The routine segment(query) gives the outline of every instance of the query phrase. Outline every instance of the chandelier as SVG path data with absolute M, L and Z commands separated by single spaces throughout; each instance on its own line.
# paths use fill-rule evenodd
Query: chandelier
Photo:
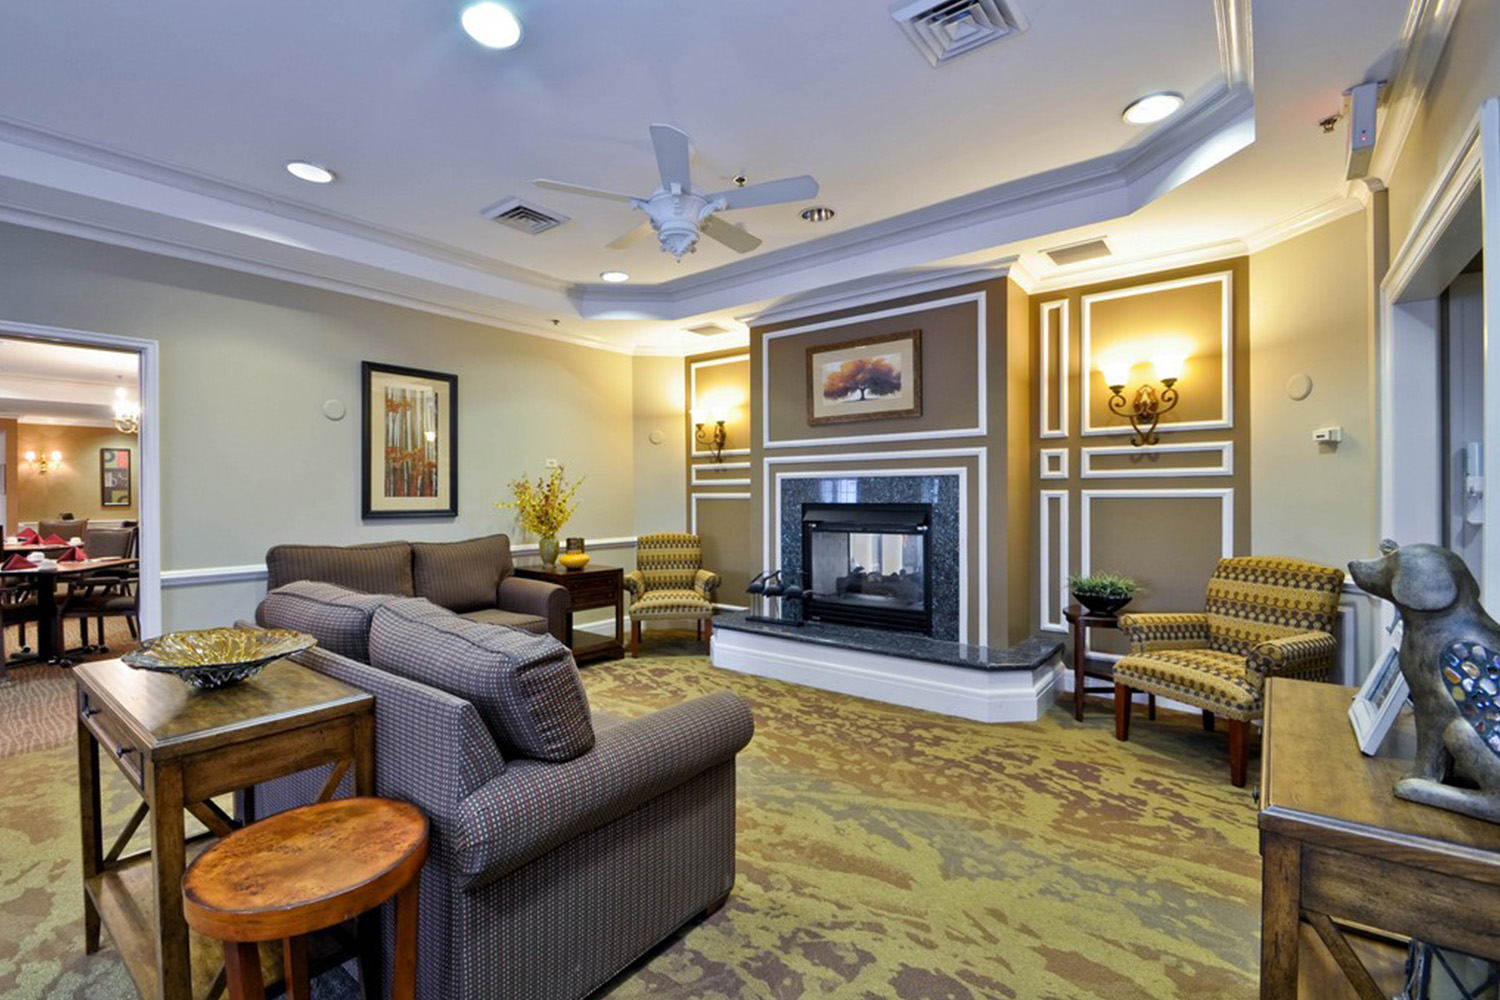
M 127 434 L 138 434 L 141 412 L 139 401 L 133 402 L 128 399 L 125 387 L 117 387 L 114 392 L 114 424 L 119 432 Z

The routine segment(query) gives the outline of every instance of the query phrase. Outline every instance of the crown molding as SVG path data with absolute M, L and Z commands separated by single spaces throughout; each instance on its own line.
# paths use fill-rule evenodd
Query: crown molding
M 886 274 L 848 283 L 841 287 L 825 289 L 814 295 L 784 301 L 759 312 L 735 317 L 751 328 L 859 307 L 1005 277 L 1017 259 L 1013 254 L 987 262 L 961 267 Z
M 1219 262 L 1246 255 L 1249 251 L 1243 240 L 1226 240 L 1189 248 L 1177 249 L 1120 260 L 1097 266 L 1090 266 L 1093 262 L 1057 271 L 1037 280 L 1030 294 L 1041 294 L 1112 281 L 1145 276 L 1188 267 Z
M 1368 175 L 1383 187 L 1396 166 L 1417 117 L 1425 103 L 1426 95 L 1449 39 L 1462 0 L 1412 0 L 1396 50 L 1395 72 L 1386 95 L 1384 114 Z
M 1250 253 L 1257 253 L 1282 242 L 1294 238 L 1349 215 L 1363 211 L 1366 203 L 1357 197 L 1345 196 L 1333 198 L 1287 217 L 1247 236 L 1244 241 Z

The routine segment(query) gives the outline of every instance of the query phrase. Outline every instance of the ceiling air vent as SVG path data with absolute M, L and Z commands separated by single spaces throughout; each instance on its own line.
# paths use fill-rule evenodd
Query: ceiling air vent
M 569 221 L 568 217 L 546 211 L 538 206 L 513 196 L 483 210 L 482 214 L 487 218 L 513 229 L 533 235 L 539 234 Z
M 1092 260 L 1111 255 L 1112 251 L 1103 237 L 1083 242 L 1054 248 L 1043 251 L 1057 266 L 1065 266 Z
M 685 332 L 701 336 L 708 337 L 731 333 L 732 329 L 713 322 L 708 322 L 694 326 L 685 328 Z
M 936 3 L 931 0 L 905 0 L 892 8 L 891 15 L 934 67 L 985 44 L 1027 31 L 1027 21 L 1011 0 L 946 0 Z

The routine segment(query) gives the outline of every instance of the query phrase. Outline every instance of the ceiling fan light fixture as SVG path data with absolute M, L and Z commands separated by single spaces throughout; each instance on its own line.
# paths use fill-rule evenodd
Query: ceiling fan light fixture
M 294 160 L 285 163 L 285 169 L 296 178 L 310 183 L 321 184 L 330 184 L 336 179 L 336 174 L 330 169 L 308 161 Z
M 825 206 L 814 206 L 803 210 L 799 215 L 803 220 L 810 223 L 820 223 L 832 220 L 836 214 L 835 210 Z
M 1122 118 L 1126 123 L 1134 125 L 1144 125 L 1162 121 L 1178 111 L 1184 104 L 1183 95 L 1172 92 L 1161 92 L 1144 96 L 1129 104 L 1122 114 Z
M 628 281 L 630 277 L 628 273 L 620 270 L 609 270 L 601 272 L 599 276 L 602 281 L 609 283 L 623 283 Z
M 487 48 L 499 50 L 513 48 L 522 38 L 522 29 L 519 20 L 509 9 L 493 0 L 482 0 L 465 8 L 461 15 L 461 24 L 468 35 L 477 43 Z

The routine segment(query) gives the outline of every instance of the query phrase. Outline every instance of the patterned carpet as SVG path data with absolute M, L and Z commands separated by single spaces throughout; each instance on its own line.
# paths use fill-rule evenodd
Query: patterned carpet
M 1166 714 L 1154 725 L 1141 720 L 1128 745 L 1115 742 L 1106 713 L 1096 705 L 1081 725 L 1058 708 L 1036 725 L 987 726 L 716 670 L 692 650 L 690 643 L 652 643 L 647 657 L 591 665 L 583 673 L 595 709 L 622 717 L 643 713 L 722 687 L 744 696 L 756 710 L 757 736 L 740 759 L 739 879 L 729 906 L 654 953 L 605 991 L 613 998 L 847 998 L 857 1000 L 1248 998 L 1257 993 L 1259 868 L 1254 808 L 1248 794 L 1227 785 L 1223 734 L 1203 734 L 1196 718 Z M 0 997 L 111 1000 L 135 995 L 111 949 L 86 960 L 82 952 L 74 753 L 66 744 L 0 760 Z M 108 814 L 121 819 L 132 805 L 129 787 L 110 773 Z M 0 690 L 3 711 L 19 685 Z

